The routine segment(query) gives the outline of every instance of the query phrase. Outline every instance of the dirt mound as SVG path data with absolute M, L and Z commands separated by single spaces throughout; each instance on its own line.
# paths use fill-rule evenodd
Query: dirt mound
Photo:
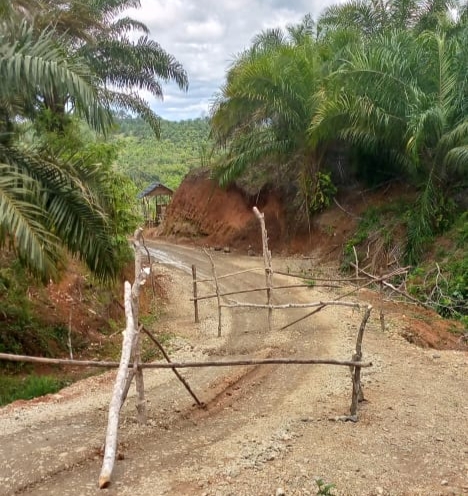
M 251 209 L 255 206 L 264 213 L 269 240 L 270 249 L 276 253 L 289 254 L 301 253 L 323 262 L 337 261 L 341 258 L 344 246 L 356 228 L 360 217 L 366 209 L 401 200 L 402 197 L 411 197 L 412 192 L 403 184 L 391 184 L 382 189 L 366 190 L 356 187 L 340 191 L 329 208 L 313 217 L 309 224 L 294 216 L 280 191 L 264 190 L 253 196 L 235 185 L 223 190 L 211 179 L 209 169 L 197 169 L 188 174 L 177 190 L 168 209 L 164 223 L 160 228 L 145 233 L 149 238 L 163 236 L 200 245 L 225 246 L 247 250 L 250 244 L 255 251 L 261 250 L 261 242 L 258 222 Z
M 255 249 L 260 249 L 261 243 L 259 235 L 258 222 L 252 211 L 253 206 L 257 206 L 264 214 L 269 234 L 270 243 L 273 249 L 280 249 L 285 243 L 286 230 L 284 210 L 278 194 L 273 192 L 266 192 L 254 197 L 250 197 L 236 186 L 232 186 L 225 190 L 220 188 L 214 181 L 210 179 L 208 170 L 198 170 L 187 176 L 176 192 L 167 212 L 166 220 L 162 229 L 162 235 L 189 239 L 199 244 L 226 246 L 237 248 L 247 248 L 250 244 Z
M 287 208 L 280 193 L 272 190 L 263 191 L 256 195 L 250 195 L 235 185 L 223 190 L 209 176 L 209 171 L 205 169 L 194 171 L 188 175 L 177 190 L 168 209 L 165 222 L 159 230 L 147 233 L 148 237 L 164 236 L 176 238 L 180 241 L 189 241 L 199 245 L 224 246 L 247 250 L 250 244 L 255 251 L 261 251 L 261 241 L 258 222 L 251 209 L 255 206 L 264 213 L 269 239 L 269 246 L 274 252 L 301 253 L 313 253 L 323 259 L 337 259 L 344 241 L 356 225 L 356 217 L 335 206 L 317 217 L 310 226 L 291 221 L 286 212 Z M 350 198 L 350 210 L 353 203 Z

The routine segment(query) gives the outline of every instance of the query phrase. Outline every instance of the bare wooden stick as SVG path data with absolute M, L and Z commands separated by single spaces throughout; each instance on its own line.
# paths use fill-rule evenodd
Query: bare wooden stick
M 305 364 L 315 364 L 353 366 L 366 368 L 372 366 L 371 362 L 342 361 L 329 359 L 299 359 L 275 358 L 273 359 L 260 359 L 220 361 L 196 362 L 147 363 L 142 363 L 140 367 L 146 369 L 167 369 L 190 368 L 216 367 L 235 366 L 262 365 L 277 364 Z M 0 353 L 0 359 L 9 361 L 39 363 L 45 363 L 61 365 L 82 366 L 92 366 L 104 368 L 119 368 L 119 362 L 102 362 L 84 361 L 64 359 L 56 359 L 37 357 L 33 357 Z M 134 367 L 130 363 L 129 367 Z
M 357 254 L 354 244 L 353 247 L 353 251 L 355 259 L 356 264 L 355 267 L 355 278 L 357 279 L 359 276 L 359 269 L 358 267 L 359 263 Z
M 320 306 L 322 307 L 319 307 L 315 310 L 296 320 L 290 323 L 289 323 L 278 330 L 284 330 L 289 327 L 299 322 L 308 318 L 322 310 L 325 306 Z M 367 283 L 348 292 L 342 295 L 336 299 L 337 301 L 354 293 L 360 290 L 373 284 L 375 282 L 371 281 Z
M 354 278 L 322 278 L 310 277 L 306 275 L 302 274 L 297 274 L 279 271 L 275 269 L 275 273 L 278 274 L 295 278 L 299 278 L 305 280 L 321 281 L 338 282 L 350 282 L 365 281 L 368 279 L 363 277 L 358 278 L 352 277 Z
M 194 315 L 195 323 L 199 323 L 198 299 L 197 294 L 197 286 L 196 269 L 196 265 L 192 264 L 192 269 L 193 287 L 193 291 L 194 311 Z
M 241 294 L 260 291 L 265 291 L 268 287 L 261 287 L 257 288 L 237 291 L 233 291 L 224 293 L 220 293 L 220 297 L 228 296 L 237 294 Z M 274 286 L 271 288 L 276 290 L 281 289 L 300 288 L 311 287 L 310 284 L 296 284 L 294 285 Z M 209 299 L 217 297 L 217 294 L 208 294 L 210 295 L 197 296 L 196 300 L 200 300 Z M 313 287 L 327 287 L 338 288 L 341 286 L 333 285 L 322 285 L 320 284 L 312 286 Z M 190 301 L 195 301 L 195 298 L 191 298 Z
M 253 268 L 239 271 L 219 276 L 218 274 L 218 280 L 238 275 L 245 273 L 262 270 L 264 270 L 264 267 L 256 267 L 258 268 Z M 213 278 L 207 278 L 205 279 L 199 279 L 196 281 L 200 283 L 203 282 L 213 282 Z
M 202 407 L 204 405 L 198 398 L 190 387 L 185 378 L 176 370 L 178 369 L 172 368 L 173 372 L 184 386 L 189 393 L 194 399 L 198 406 Z M 142 327 L 143 331 L 153 342 L 158 348 L 168 363 L 172 363 L 171 359 L 166 352 L 164 348 L 154 335 L 147 329 L 143 325 Z
M 213 367 L 236 366 L 263 365 L 282 364 L 286 364 L 306 365 L 310 364 L 325 365 L 350 366 L 367 368 L 372 366 L 372 362 L 360 362 L 352 360 L 320 359 L 309 359 L 272 358 L 268 359 L 255 359 L 235 360 L 217 361 L 195 362 L 182 362 L 160 363 L 150 363 L 142 364 L 142 368 L 159 368 L 163 369 L 176 368 L 194 368 Z
M 272 328 L 272 312 L 273 308 L 271 305 L 271 296 L 273 283 L 272 280 L 273 273 L 272 268 L 271 257 L 271 253 L 268 247 L 268 239 L 266 227 L 265 225 L 264 214 L 259 211 L 256 207 L 253 207 L 253 211 L 255 215 L 259 221 L 261 229 L 262 241 L 262 247 L 265 270 L 266 289 L 267 301 L 267 306 L 264 308 L 268 308 L 268 322 L 269 332 Z
M 220 296 L 220 292 L 218 280 L 216 272 L 216 268 L 212 257 L 210 253 L 204 248 L 204 252 L 209 258 L 211 265 L 213 277 L 215 284 L 216 295 L 217 299 L 218 311 L 218 337 L 221 337 L 222 321 L 222 312 L 221 308 L 222 308 Z
M 360 378 L 361 376 L 361 367 L 354 366 L 353 379 L 352 401 L 350 411 L 350 415 L 357 418 L 357 410 L 359 401 L 363 399 L 362 387 Z M 361 362 L 362 357 L 362 342 L 365 328 L 373 307 L 369 304 L 364 314 L 357 336 L 355 353 L 352 358 L 353 361 Z
M 166 352 L 164 348 L 157 338 L 141 323 L 138 328 L 147 335 L 153 342 L 158 348 L 168 363 L 171 363 L 171 360 L 169 356 Z M 195 394 L 191 389 L 189 385 L 185 379 L 180 375 L 176 369 L 173 369 L 174 373 L 195 400 L 199 406 L 203 406 L 203 403 L 199 401 Z M 121 309 L 125 308 L 119 303 L 121 302 L 117 302 Z
M 380 281 L 380 301 L 379 316 L 381 328 L 382 332 L 385 332 L 385 321 L 383 299 L 384 301 L 384 292 L 383 281 Z
M 296 304 L 292 303 L 272 305 L 262 304 L 245 303 L 237 302 L 233 304 L 222 304 L 221 307 L 232 308 L 240 307 L 249 308 L 265 308 L 278 309 L 301 308 L 321 307 L 330 306 L 343 306 L 356 308 L 360 308 L 363 306 L 361 304 L 350 302 L 346 302 L 335 300 L 325 301 L 300 304 Z
M 413 297 L 406 292 L 399 289 L 390 283 L 385 280 L 397 275 L 402 274 L 408 270 L 408 267 L 406 267 L 385 275 L 381 277 L 378 277 L 362 269 L 359 269 L 360 272 L 364 274 L 375 282 L 379 282 L 382 281 L 382 284 L 387 287 L 400 294 L 413 302 L 426 308 L 430 308 L 430 306 L 424 303 Z M 351 264 L 353 267 L 354 265 L 352 262 Z
M 342 207 L 336 199 L 337 198 L 333 198 L 334 203 L 345 213 L 350 216 L 356 219 L 361 220 L 362 220 L 362 217 L 356 215 L 348 211 L 343 207 Z
M 123 391 L 131 356 L 132 348 L 136 331 L 133 318 L 131 295 L 131 287 L 129 282 L 125 282 L 125 299 L 126 327 L 123 341 L 121 358 L 117 375 L 115 382 L 111 401 L 109 407 L 108 420 L 103 463 L 99 479 L 99 488 L 106 488 L 110 483 L 116 454 L 119 414 L 123 400 Z
M 119 368 L 119 362 L 102 361 L 61 359 L 53 358 L 37 357 L 31 356 L 0 353 L 0 360 L 11 361 L 15 362 L 38 363 L 71 366 L 86 367 L 109 368 Z
M 134 322 L 139 323 L 139 299 L 141 287 L 144 283 L 147 275 L 142 268 L 142 258 L 141 253 L 143 228 L 138 228 L 135 232 L 133 241 L 135 256 L 135 280 L 132 286 L 132 307 Z M 145 425 L 147 421 L 143 371 L 139 366 L 142 362 L 141 357 L 141 335 L 138 329 L 134 339 L 134 370 L 137 394 L 137 417 L 139 425 Z
M 148 264 L 151 269 L 150 272 L 150 277 L 152 290 L 153 298 L 154 300 L 156 297 L 156 288 L 154 274 L 152 268 L 152 262 L 150 253 L 146 245 L 143 234 L 142 232 L 140 236 L 141 242 L 141 244 L 145 251 L 146 252 Z
M 72 315 L 73 303 L 70 307 L 69 317 L 68 336 L 67 344 L 68 346 L 70 359 L 73 360 L 73 352 L 71 336 L 72 330 Z

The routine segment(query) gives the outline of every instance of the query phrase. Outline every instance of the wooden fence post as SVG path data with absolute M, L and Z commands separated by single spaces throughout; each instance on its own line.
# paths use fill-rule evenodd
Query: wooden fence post
M 218 312 L 218 337 L 221 337 L 222 323 L 222 317 L 221 302 L 219 286 L 216 270 L 214 262 L 212 257 L 210 253 L 204 248 L 204 250 L 205 254 L 209 257 L 212 269 L 213 278 L 215 283 L 215 287 L 217 300 Z
M 265 271 L 266 285 L 267 305 L 271 305 L 271 296 L 273 283 L 272 278 L 273 273 L 272 269 L 271 258 L 271 253 L 268 247 L 268 240 L 267 231 L 265 225 L 264 214 L 259 212 L 259 210 L 255 207 L 253 207 L 254 214 L 258 219 L 260 223 L 262 239 L 262 247 Z M 269 332 L 272 328 L 272 310 L 271 306 L 268 310 L 268 322 Z
M 108 422 L 103 463 L 99 479 L 99 488 L 106 488 L 110 483 L 116 454 L 119 417 L 119 413 L 124 399 L 125 382 L 132 352 L 132 346 L 136 332 L 132 309 L 131 292 L 131 286 L 129 282 L 125 282 L 125 302 L 126 328 L 123 334 L 122 354 L 118 371 L 114 386 L 113 393 L 109 408 L 108 418 Z
M 139 299 L 141 287 L 143 285 L 147 275 L 142 268 L 142 255 L 141 251 L 142 245 L 142 238 L 143 228 L 138 228 L 134 234 L 135 270 L 135 280 L 132 286 L 132 301 L 133 319 L 137 327 L 139 320 Z M 137 396 L 137 416 L 139 425 L 145 425 L 147 420 L 143 373 L 143 369 L 140 367 L 141 363 L 141 334 L 139 328 L 135 334 L 134 353 L 134 372 L 136 384 Z
M 195 323 L 199 323 L 198 298 L 197 300 L 197 280 L 196 265 L 192 264 L 192 265 L 193 288 L 194 308 Z
M 352 380 L 353 384 L 352 397 L 350 412 L 351 417 L 357 419 L 357 414 L 358 402 L 363 400 L 363 395 L 361 381 L 361 367 L 357 366 L 354 366 L 352 372 Z M 355 353 L 352 358 L 352 361 L 360 362 L 362 358 L 362 343 L 364 331 L 372 310 L 372 306 L 369 304 L 364 314 L 357 336 Z

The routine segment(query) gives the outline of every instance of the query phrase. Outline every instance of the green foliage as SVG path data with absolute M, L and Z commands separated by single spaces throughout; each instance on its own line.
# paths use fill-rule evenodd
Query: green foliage
M 402 259 L 404 255 L 404 234 L 407 228 L 407 221 L 413 206 L 409 201 L 403 199 L 375 207 L 370 207 L 362 214 L 355 232 L 347 241 L 344 246 L 342 264 L 342 270 L 346 271 L 350 270 L 350 262 L 355 263 L 355 248 L 360 263 L 365 260 L 370 266 L 372 271 L 386 270 L 388 262 L 393 262 L 395 258 Z
M 153 132 L 159 134 L 159 119 L 136 91 L 144 89 L 157 98 L 162 96 L 161 81 L 174 81 L 182 90 L 187 88 L 187 76 L 181 65 L 156 42 L 147 38 L 148 30 L 144 24 L 120 15 L 123 10 L 140 5 L 131 0 L 88 2 L 68 1 L 65 9 L 62 0 L 28 3 L 5 0 L 0 11 L 0 157 L 0 249 L 11 243 L 18 258 L 31 272 L 44 281 L 57 278 L 64 263 L 66 251 L 86 262 L 91 271 L 102 280 L 111 280 L 129 254 L 124 238 L 138 221 L 132 187 L 129 181 L 111 169 L 117 155 L 115 145 L 98 140 L 91 131 L 83 127 L 82 120 L 94 129 L 104 134 L 109 131 L 112 120 L 111 108 L 134 112 L 147 122 Z M 144 33 L 135 41 L 131 41 L 131 35 L 137 32 Z
M 354 262 L 353 247 L 358 247 L 363 243 L 370 238 L 371 234 L 382 229 L 384 226 L 384 215 L 389 207 L 378 208 L 374 207 L 366 210 L 359 222 L 357 229 L 352 237 L 347 240 L 344 250 L 345 255 L 349 257 L 353 256 L 352 259 Z
M 81 75 L 91 87 L 101 107 L 93 118 L 97 122 L 101 121 L 100 110 L 120 109 L 140 115 L 149 125 L 155 134 L 159 134 L 159 118 L 151 109 L 148 103 L 137 92 L 142 89 L 155 98 L 163 98 L 162 82 L 174 82 L 182 91 L 188 88 L 187 75 L 181 64 L 155 41 L 149 38 L 149 31 L 146 25 L 127 16 L 122 18 L 122 12 L 128 9 L 140 7 L 140 2 L 133 0 L 112 0 L 94 1 L 68 0 L 65 6 L 62 0 L 49 0 L 45 2 L 31 2 L 27 5 L 9 0 L 5 0 L 10 9 L 4 11 L 4 16 L 8 16 L 11 24 L 21 19 L 31 30 L 32 37 L 41 38 L 45 33 L 49 34 L 63 57 L 70 63 L 79 63 L 82 68 Z M 76 97 L 76 91 L 71 91 L 68 87 L 50 91 L 40 85 L 36 90 L 36 109 L 52 112 L 54 120 L 50 120 L 50 130 L 61 132 L 69 108 L 77 109 L 89 115 L 90 111 Z M 49 56 L 46 50 L 43 56 Z
M 264 184 L 272 184 L 283 190 L 288 197 L 288 204 L 296 217 L 309 218 L 310 211 L 318 211 L 326 205 L 331 192 L 325 176 L 318 176 L 323 162 L 324 150 L 320 143 L 311 143 L 308 134 L 308 127 L 316 109 L 314 94 L 320 90 L 320 85 L 325 72 L 314 37 L 314 24 L 309 15 L 298 26 L 288 26 L 285 31 L 280 29 L 264 31 L 255 38 L 251 47 L 238 55 L 226 76 L 226 80 L 212 108 L 212 134 L 218 147 L 226 152 L 221 156 L 214 172 L 221 185 L 225 186 L 242 177 L 264 178 Z
M 119 151 L 117 162 L 120 171 L 132 179 L 140 189 L 157 180 L 172 189 L 176 189 L 186 174 L 192 169 L 201 166 L 206 154 L 206 149 L 211 147 L 209 137 L 209 122 L 204 118 L 175 122 L 161 120 L 161 137 L 159 141 L 152 135 L 151 130 L 142 119 L 120 113 L 116 115 L 116 126 L 111 139 L 117 146 Z
M 31 281 L 30 278 L 18 261 L 7 261 L 3 260 L 0 269 L 0 316 L 7 318 L 13 318 L 22 321 L 27 321 L 30 317 L 30 301 L 26 296 L 28 287 Z
M 30 375 L 25 377 L 15 376 L 11 376 L 2 374 L 0 377 L 0 407 L 19 399 L 27 400 L 48 394 L 55 393 L 64 387 L 70 384 L 68 380 L 46 375 L 44 376 Z
M 429 179 L 425 187 L 419 196 L 415 205 L 407 212 L 407 232 L 406 261 L 410 264 L 416 264 L 420 261 L 424 251 L 434 239 L 435 236 L 444 232 L 451 226 L 455 217 L 456 207 L 454 202 L 443 194 L 441 190 L 437 190 L 433 182 Z
M 458 319 L 466 322 L 468 315 L 468 253 L 466 249 L 466 242 L 468 231 L 468 213 L 464 212 L 458 219 L 450 231 L 445 234 L 444 239 L 450 240 L 447 251 L 442 249 L 437 250 L 432 260 L 426 260 L 412 271 L 408 280 L 408 289 L 411 294 L 432 307 L 440 314 L 445 317 Z
M 227 74 L 226 80 L 212 108 L 212 128 L 216 145 L 227 150 L 214 172 L 222 185 L 242 177 L 262 177 L 302 196 L 294 205 L 295 213 L 308 216 L 326 207 L 333 194 L 332 184 L 322 175 L 328 152 L 342 148 L 353 171 L 346 171 L 348 177 L 363 179 L 373 185 L 395 178 L 411 184 L 420 191 L 420 197 L 406 219 L 408 223 L 407 258 L 414 263 L 424 251 L 427 241 L 449 226 L 453 218 L 450 197 L 451 188 L 462 182 L 468 168 L 468 81 L 466 77 L 467 9 L 461 2 L 430 1 L 423 5 L 417 1 L 351 2 L 328 7 L 315 24 L 310 17 L 298 26 L 268 30 L 256 36 L 250 48 L 239 54 Z M 456 7 L 458 16 L 449 10 Z
M 34 315 L 33 307 L 29 295 L 29 290 L 34 281 L 17 260 L 10 262 L 3 259 L 0 270 L 0 352 L 31 355 L 40 354 L 44 356 L 52 356 L 67 349 L 67 340 L 68 332 L 66 328 L 61 325 L 52 326 L 41 323 Z M 16 364 L 10 367 L 17 370 L 21 365 Z M 43 297 L 38 294 L 38 298 Z
M 308 193 L 308 200 L 309 210 L 311 214 L 317 213 L 325 209 L 329 206 L 332 199 L 336 194 L 337 190 L 331 179 L 330 174 L 319 171 L 313 181 L 309 176 L 307 185 Z

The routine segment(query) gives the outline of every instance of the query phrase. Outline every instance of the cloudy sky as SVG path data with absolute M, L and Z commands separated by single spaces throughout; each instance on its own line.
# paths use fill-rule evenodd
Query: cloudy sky
M 170 85 L 164 87 L 164 102 L 155 100 L 148 95 L 142 95 L 149 101 L 152 108 L 165 119 L 176 120 L 198 117 L 207 113 L 214 94 L 222 84 L 226 70 L 236 54 L 248 46 L 253 37 L 264 29 L 299 22 L 305 14 L 310 12 L 315 18 L 326 6 L 337 2 L 335 0 L 172 0 L 141 0 L 142 8 L 128 12 L 131 17 L 142 21 L 149 27 L 152 37 L 168 52 L 176 57 L 188 73 L 190 86 L 187 93 L 179 91 L 177 87 Z

